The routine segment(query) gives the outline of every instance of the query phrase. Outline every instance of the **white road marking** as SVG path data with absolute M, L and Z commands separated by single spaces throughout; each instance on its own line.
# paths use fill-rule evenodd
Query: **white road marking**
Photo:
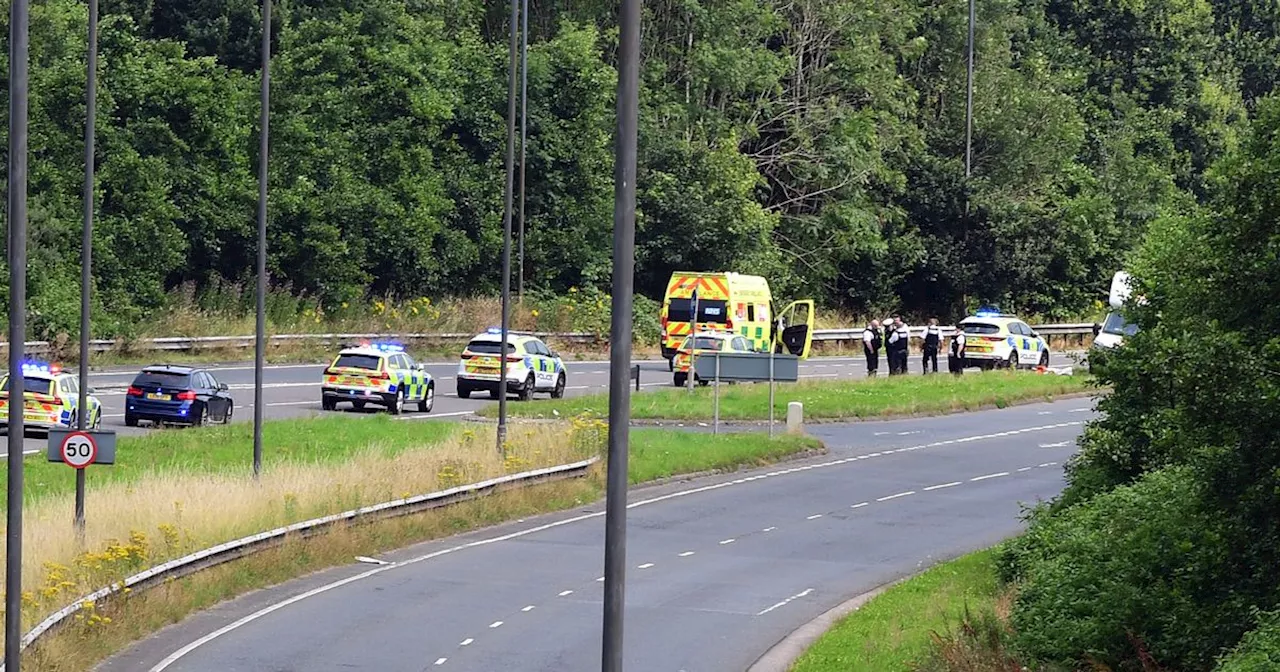
M 775 604 L 757 613 L 756 616 L 761 616 L 785 605 L 796 599 L 804 597 L 813 592 L 812 587 Z
M 605 577 L 601 576 L 596 579 L 596 582 L 603 582 L 605 579 Z
M 440 657 L 442 658 L 438 658 L 435 662 L 434 665 L 439 666 L 444 664 L 447 660 L 448 659 L 444 657 Z
M 984 480 L 999 477 L 1008 476 L 1010 472 L 1000 472 L 968 479 L 972 482 Z
M 1053 462 L 1046 462 L 1048 463 L 1043 463 L 1037 466 L 1043 468 L 1057 465 L 1059 463 Z
M 878 452 L 877 452 L 866 455 L 865 457 L 870 458 L 878 457 L 882 455 L 882 453 Z
M 465 543 L 369 570 L 313 589 L 264 607 L 206 635 L 182 647 L 151 668 L 148 672 L 161 672 L 196 649 L 212 641 L 266 616 L 306 599 L 388 571 L 410 566 L 442 556 L 477 547 L 489 545 L 604 516 L 603 510 L 568 518 L 506 534 Z M 902 450 L 910 451 L 961 444 L 989 439 L 1082 425 L 1082 420 L 1025 428 L 990 434 L 972 436 L 917 445 Z M 727 481 L 680 491 L 627 504 L 629 509 L 725 488 L 736 484 Z M 859 456 L 829 461 L 808 468 L 823 468 L 847 464 L 867 456 Z M 758 477 L 762 480 L 800 472 L 797 468 L 771 471 Z M 573 592 L 568 590 L 563 596 Z
M 696 553 L 693 551 L 687 551 L 679 554 L 678 553 L 678 557 L 688 557 L 693 555 Z
M 861 508 L 869 505 L 869 502 L 862 502 L 851 506 L 850 508 L 853 509 Z
M 921 432 L 920 430 L 899 432 L 898 431 L 897 436 L 905 436 L 909 435 L 920 434 Z
M 22 453 L 24 456 L 31 455 L 43 452 L 42 450 L 38 449 L 34 449 L 30 450 L 24 450 Z M 0 454 L 0 458 L 7 459 L 9 453 Z
M 645 563 L 638 566 L 638 569 L 646 569 L 650 568 L 654 566 L 654 563 Z
M 1063 442 L 1051 443 L 1043 443 L 1039 444 L 1039 448 L 1054 448 L 1065 447 L 1071 444 L 1073 441 L 1061 441 Z
M 883 436 L 889 434 L 889 432 L 876 432 L 875 431 L 874 436 Z
M 957 481 L 927 487 L 922 490 L 927 491 L 931 491 L 944 488 L 953 487 L 961 484 L 961 482 Z
M 1078 408 L 1076 409 L 1072 409 L 1067 412 L 1074 413 L 1086 413 L 1091 411 L 1091 408 Z
M 725 545 L 730 544 L 735 542 L 735 539 L 731 538 L 727 539 L 726 539 L 719 542 L 720 545 Z
M 1037 413 L 1039 414 L 1037 415 L 1050 415 L 1054 412 L 1050 411 L 1041 411 Z
M 399 416 L 394 419 L 402 421 L 409 420 L 423 420 L 442 417 L 452 417 L 472 414 L 472 411 L 458 411 L 460 412 L 416 414 Z
M 575 591 L 571 590 L 566 590 L 559 593 L 558 596 L 563 597 L 567 596 L 573 593 Z
M 823 514 L 815 514 L 810 516 L 809 517 L 808 515 L 807 520 L 814 520 L 822 517 Z
M 1017 472 L 1022 473 L 1030 470 L 1034 468 L 1032 467 L 1025 467 L 1017 469 Z
M 496 621 L 488 626 L 490 629 L 494 629 L 499 627 L 503 625 L 503 621 Z
M 766 533 L 770 532 L 778 528 L 773 526 L 762 529 L 764 530 L 761 531 Z
M 475 641 L 471 638 L 467 638 L 460 642 L 459 646 L 464 647 L 469 645 Z
M 520 610 L 523 612 L 529 612 L 537 608 L 533 605 L 529 605 Z
M 877 498 L 876 502 L 881 502 L 886 501 L 897 498 L 908 496 L 915 494 L 915 491 L 907 491 L 884 497 Z

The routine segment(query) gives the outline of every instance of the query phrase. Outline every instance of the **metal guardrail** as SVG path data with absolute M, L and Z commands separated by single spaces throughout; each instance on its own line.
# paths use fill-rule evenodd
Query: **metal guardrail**
M 89 342 L 91 352 L 100 353 L 118 350 L 180 352 L 204 350 L 246 350 L 254 347 L 255 338 L 250 336 L 169 337 L 133 340 L 118 340 L 97 339 Z M 364 340 L 392 339 L 411 342 L 442 342 L 463 341 L 473 338 L 475 333 L 417 333 L 285 334 L 268 336 L 268 347 L 297 343 L 314 343 L 327 346 L 335 346 L 345 342 Z M 1042 336 L 1085 336 L 1092 333 L 1093 323 L 1030 325 Z M 607 342 L 607 336 L 586 332 L 553 333 L 549 332 L 533 332 L 537 337 L 578 344 L 599 344 Z M 860 341 L 864 326 L 846 329 L 815 329 L 813 338 L 814 342 Z M 55 345 L 47 341 L 30 341 L 25 344 L 25 352 L 35 355 L 49 354 Z M 924 327 L 910 327 L 913 338 L 923 338 Z M 954 326 L 942 327 L 943 336 L 948 337 L 954 333 Z M 0 342 L 0 350 L 7 350 L 8 342 Z
M 231 541 L 181 557 L 153 567 L 84 596 L 46 618 L 23 636 L 20 649 L 24 650 L 41 638 L 70 620 L 88 603 L 96 604 L 124 592 L 142 590 L 281 545 L 288 539 L 306 539 L 320 534 L 341 523 L 364 524 L 412 514 L 474 499 L 506 489 L 585 476 L 589 468 L 600 460 L 598 455 L 585 460 L 494 478 L 437 492 L 390 501 L 301 522 Z M 0 662 L 0 672 L 6 668 Z

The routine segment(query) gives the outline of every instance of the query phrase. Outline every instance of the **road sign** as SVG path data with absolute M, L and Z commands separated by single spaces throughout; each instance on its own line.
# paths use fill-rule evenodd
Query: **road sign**
M 113 464 L 116 450 L 116 434 L 111 431 L 75 431 L 54 429 L 49 432 L 47 452 L 48 461 L 65 463 L 77 469 L 82 469 L 91 464 Z
M 717 377 L 717 357 L 710 355 L 703 355 L 694 363 L 694 370 L 700 380 L 711 381 L 717 378 L 723 382 L 766 382 L 770 380 L 770 353 L 750 353 L 734 352 L 719 354 L 718 373 Z M 790 354 L 776 354 L 772 356 L 772 380 L 778 382 L 796 382 L 798 378 L 798 357 Z

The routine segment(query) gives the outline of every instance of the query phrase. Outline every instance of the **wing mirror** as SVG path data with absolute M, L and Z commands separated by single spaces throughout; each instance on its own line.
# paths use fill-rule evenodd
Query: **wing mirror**
M 96 388 L 92 387 L 88 387 L 86 391 L 90 394 L 95 394 L 96 392 Z
M 1095 338 L 1098 336 L 1101 330 L 1101 324 L 1095 323 L 1092 328 L 1092 331 Z
M 221 391 L 225 391 L 229 390 L 229 388 L 228 384 L 224 383 L 219 383 L 217 388 Z

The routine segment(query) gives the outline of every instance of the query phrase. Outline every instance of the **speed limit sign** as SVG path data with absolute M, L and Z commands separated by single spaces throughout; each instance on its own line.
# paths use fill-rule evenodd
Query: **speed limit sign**
M 60 450 L 63 462 L 76 469 L 83 469 L 94 462 L 98 451 L 97 443 L 93 436 L 85 432 L 70 432 L 62 439 Z

